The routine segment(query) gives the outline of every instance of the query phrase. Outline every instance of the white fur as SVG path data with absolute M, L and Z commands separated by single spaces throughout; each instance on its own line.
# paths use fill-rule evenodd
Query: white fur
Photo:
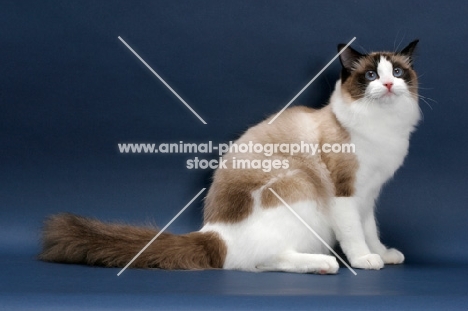
M 259 205 L 259 190 L 253 194 L 255 203 L 252 214 L 241 222 L 232 224 L 216 223 L 209 223 L 204 226 L 201 231 L 214 231 L 219 233 L 227 245 L 227 255 L 224 265 L 224 269 L 232 269 L 252 271 L 262 271 L 258 266 L 265 264 L 277 256 L 290 252 L 324 254 L 328 253 L 326 247 L 318 240 L 312 234 L 288 209 L 280 205 L 276 207 L 264 208 Z M 334 238 L 330 225 L 325 225 L 329 220 L 318 210 L 315 202 L 302 201 L 291 205 L 292 209 L 302 218 L 328 243 L 333 244 Z
M 332 109 L 339 121 L 348 131 L 354 144 L 359 165 L 355 187 L 355 196 L 349 198 L 345 197 L 333 198 L 327 210 L 319 209 L 315 201 L 303 201 L 290 205 L 328 244 L 333 245 L 337 239 L 353 267 L 367 269 L 380 269 L 387 263 L 401 263 L 404 259 L 404 255 L 394 249 L 388 249 L 380 242 L 374 216 L 374 203 L 382 186 L 402 164 L 408 150 L 410 135 L 419 119 L 419 110 L 417 102 L 411 95 L 402 79 L 393 77 L 392 64 L 382 57 L 378 66 L 378 74 L 380 78 L 370 83 L 364 99 L 350 103 L 341 91 L 341 84 L 339 80 L 331 99 Z M 238 223 L 207 223 L 200 231 L 216 231 L 227 244 L 227 256 L 223 268 L 251 271 L 276 271 L 330 273 L 337 273 L 338 265 L 334 257 L 328 255 L 327 248 L 301 224 L 287 208 L 281 206 L 266 208 L 260 206 L 260 189 L 252 194 L 255 204 L 251 215 Z M 390 94 L 384 83 L 394 83 Z M 308 127 L 315 129 L 314 124 Z

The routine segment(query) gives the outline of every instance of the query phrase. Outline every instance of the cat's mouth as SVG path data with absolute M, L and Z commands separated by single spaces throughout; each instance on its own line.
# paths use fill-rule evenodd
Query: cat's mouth
M 369 94 L 367 94 L 367 97 L 373 100 L 380 101 L 378 100 L 382 101 L 387 102 L 397 98 L 401 95 L 401 92 L 398 92 L 398 90 L 392 89 L 390 90 L 386 89 L 384 90 L 380 90 L 377 92 L 372 92 Z

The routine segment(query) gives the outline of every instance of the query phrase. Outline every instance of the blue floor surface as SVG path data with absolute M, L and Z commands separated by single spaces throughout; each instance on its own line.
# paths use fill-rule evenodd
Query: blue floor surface
M 74 265 L 45 263 L 35 260 L 34 255 L 0 255 L 2 280 L 0 284 L 0 309 L 5 310 L 162 310 L 168 309 L 179 310 L 234 310 L 239 309 L 262 310 L 312 309 L 323 310 L 346 309 L 375 310 L 468 310 L 468 265 L 418 265 L 386 266 L 382 271 L 369 271 L 357 270 L 357 277 L 345 268 L 340 269 L 339 274 L 330 276 L 281 273 L 249 273 L 233 271 L 182 271 L 140 270 L 128 269 L 118 278 L 116 274 L 121 270 L 112 268 L 103 268 Z

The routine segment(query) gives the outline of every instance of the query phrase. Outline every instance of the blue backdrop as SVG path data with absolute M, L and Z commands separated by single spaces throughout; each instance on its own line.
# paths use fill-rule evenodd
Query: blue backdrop
M 384 189 L 378 204 L 378 217 L 383 241 L 402 250 L 409 263 L 468 263 L 467 160 L 468 156 L 466 119 L 468 111 L 466 85 L 467 62 L 468 6 L 465 1 L 441 2 L 419 1 L 274 1 L 1 1 L 0 6 L 1 47 L 0 52 L 0 162 L 2 175 L 0 189 L 0 254 L 35 254 L 39 249 L 39 232 L 42 221 L 49 214 L 66 211 L 109 220 L 143 223 L 150 221 L 162 227 L 203 187 L 209 187 L 212 170 L 187 170 L 184 162 L 195 155 L 121 155 L 116 144 L 127 142 L 225 142 L 235 139 L 250 126 L 282 108 L 336 53 L 336 45 L 358 37 L 352 46 L 361 51 L 392 50 L 420 38 L 415 64 L 420 80 L 420 94 L 428 99 L 420 104 L 425 118 L 412 138 L 410 152 L 404 166 Z M 336 61 L 293 103 L 317 107 L 325 104 L 339 75 L 340 64 Z M 168 230 L 180 233 L 197 230 L 202 223 L 202 200 L 197 200 Z M 204 125 L 118 40 L 119 35 L 192 106 L 208 124 Z M 213 159 L 217 155 L 202 155 Z

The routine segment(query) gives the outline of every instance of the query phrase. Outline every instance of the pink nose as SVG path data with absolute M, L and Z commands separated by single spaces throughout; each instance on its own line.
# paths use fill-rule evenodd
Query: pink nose
M 387 87 L 388 90 L 390 91 L 393 85 L 393 83 L 391 82 L 387 82 L 389 83 L 384 83 L 384 86 Z

